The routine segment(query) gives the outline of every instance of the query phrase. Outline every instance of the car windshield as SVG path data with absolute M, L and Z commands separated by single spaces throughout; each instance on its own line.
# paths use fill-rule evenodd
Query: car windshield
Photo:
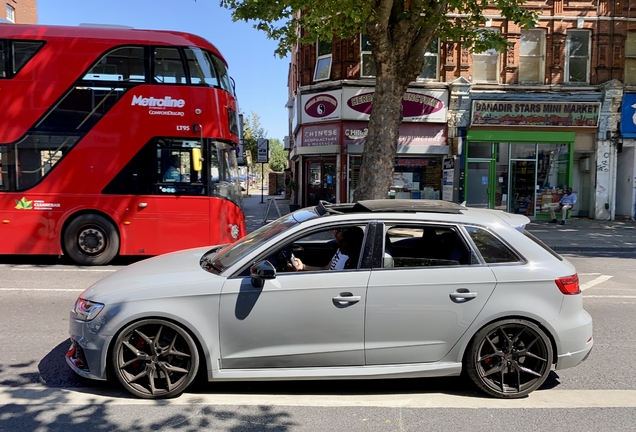
M 288 230 L 304 221 L 318 217 L 318 215 L 313 210 L 305 209 L 282 217 L 256 230 L 242 239 L 234 243 L 227 246 L 217 253 L 218 247 L 207 252 L 202 259 L 202 261 L 208 261 L 212 258 L 211 265 L 212 269 L 221 272 L 228 268 L 272 238 L 283 232 Z M 210 271 L 210 268 L 203 268 Z

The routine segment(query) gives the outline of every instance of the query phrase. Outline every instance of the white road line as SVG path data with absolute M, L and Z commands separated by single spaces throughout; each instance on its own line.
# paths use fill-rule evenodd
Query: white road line
M 455 395 L 440 393 L 356 395 L 240 394 L 186 394 L 174 399 L 155 401 L 135 398 L 129 395 L 104 395 L 104 390 L 87 388 L 79 391 L 41 386 L 27 386 L 23 387 L 0 387 L 0 406 L 8 404 L 23 405 L 141 405 L 152 406 L 175 405 L 222 405 L 285 406 L 338 407 L 346 406 L 369 407 L 499 409 L 517 409 L 536 408 L 534 409 L 621 407 L 636 408 L 636 390 L 545 390 L 532 392 L 528 398 L 513 400 L 506 400 L 470 395 Z
M 584 284 L 580 285 L 581 292 L 582 291 L 583 291 L 597 285 L 606 281 L 612 278 L 614 276 L 608 275 L 602 275 Z
M 24 266 L 22 267 L 12 267 L 11 270 L 18 271 L 46 271 L 69 272 L 114 272 L 119 269 L 84 269 L 80 268 L 72 269 L 67 269 L 51 268 L 39 266 Z
M 578 273 L 579 276 L 586 276 L 601 275 L 601 273 Z
M 82 292 L 85 290 L 83 289 L 63 289 L 41 288 L 0 288 L 1 293 L 2 292 L 9 291 L 32 291 L 55 292 Z
M 608 298 L 627 299 L 632 299 L 636 298 L 636 295 L 634 296 L 611 295 L 610 295 L 585 295 L 584 298 Z

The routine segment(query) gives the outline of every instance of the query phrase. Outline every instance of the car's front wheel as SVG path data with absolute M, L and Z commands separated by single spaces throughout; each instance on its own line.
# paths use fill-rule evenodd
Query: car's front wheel
M 196 344 L 190 335 L 179 326 L 171 322 L 159 319 L 148 319 L 133 323 L 124 329 L 117 338 L 112 351 L 112 364 L 114 372 L 121 384 L 130 392 L 138 397 L 150 399 L 169 398 L 181 394 L 195 378 L 199 365 L 199 359 Z
M 479 331 L 474 337 L 468 347 L 464 360 L 464 367 L 468 375 L 481 390 L 493 396 L 503 398 L 519 398 L 527 395 L 542 385 L 550 373 L 553 356 L 553 351 L 551 343 L 544 331 L 535 324 L 529 321 L 521 319 L 509 319 L 492 323 Z

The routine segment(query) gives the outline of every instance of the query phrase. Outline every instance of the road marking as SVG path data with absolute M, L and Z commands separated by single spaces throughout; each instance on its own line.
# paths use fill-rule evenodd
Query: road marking
M 578 273 L 579 276 L 586 276 L 601 275 L 601 273 Z
M 11 270 L 18 271 L 47 271 L 70 272 L 114 272 L 119 269 L 85 269 L 81 268 L 69 269 L 51 268 L 44 266 L 30 266 L 24 265 L 26 266 L 12 267 Z
M 580 290 L 583 291 L 597 285 L 606 281 L 612 278 L 614 276 L 608 275 L 602 275 L 584 284 L 580 285 Z
M 250 394 L 184 394 L 177 398 L 158 401 L 134 398 L 126 393 L 115 395 L 105 395 L 106 391 L 102 389 L 83 388 L 79 391 L 61 388 L 50 388 L 38 385 L 19 387 L 0 387 L 0 406 L 9 404 L 22 405 L 145 405 L 153 406 L 164 405 L 231 405 L 336 407 L 349 406 L 364 407 L 431 408 L 506 409 L 517 408 L 521 409 L 532 408 L 540 409 L 549 408 L 561 408 L 636 407 L 636 390 L 542 390 L 531 393 L 529 397 L 515 400 L 496 399 L 474 394 L 459 394 L 435 393 L 358 395 Z
M 627 299 L 631 299 L 636 298 L 636 294 L 635 296 L 631 296 L 627 295 L 626 296 L 618 295 L 585 295 L 584 298 L 608 298 Z
M 83 289 L 62 289 L 42 288 L 0 288 L 0 291 L 34 291 L 55 292 L 82 292 L 85 290 Z

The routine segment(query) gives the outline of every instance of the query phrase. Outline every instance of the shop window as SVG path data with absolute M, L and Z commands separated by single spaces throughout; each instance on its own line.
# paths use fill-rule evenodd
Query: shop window
M 498 83 L 500 66 L 500 54 L 493 48 L 492 48 L 482 52 L 473 52 L 473 82 L 478 83 Z M 499 29 L 485 29 L 480 31 L 488 31 L 499 32 Z
M 572 83 L 589 83 L 590 57 L 591 42 L 590 44 L 591 33 L 586 30 L 567 30 L 566 47 L 565 72 L 565 82 Z
M 88 72 L 82 79 L 86 81 L 106 81 L 129 82 L 146 82 L 145 53 L 144 47 L 121 47 L 113 50 L 102 57 Z
M 626 43 L 625 50 L 625 72 L 624 81 L 625 85 L 636 85 L 636 31 L 632 31 L 627 33 Z
M 361 68 L 360 77 L 376 77 L 376 68 L 372 54 L 370 42 L 367 35 L 363 34 L 361 36 Z
M 484 158 L 491 159 L 493 152 L 493 143 L 489 142 L 468 142 L 468 158 Z
M 320 39 L 317 43 L 317 60 L 316 64 L 314 77 L 314 81 L 321 81 L 330 79 L 331 68 L 332 60 L 332 45 L 331 41 L 322 41 Z
M 519 69 L 519 83 L 543 83 L 545 72 L 545 31 L 542 29 L 521 30 Z
M 440 158 L 419 158 L 415 157 L 411 158 L 399 157 L 395 161 L 393 177 L 389 192 L 389 198 L 404 199 L 433 199 L 437 200 L 441 199 L 442 167 Z
M 427 49 L 424 56 L 424 64 L 423 69 L 421 73 L 418 78 L 422 80 L 438 80 L 439 76 L 439 40 L 437 39 L 432 41 L 430 45 Z
M 153 50 L 154 80 L 155 83 L 164 84 L 187 84 L 185 69 L 178 48 L 156 47 Z

